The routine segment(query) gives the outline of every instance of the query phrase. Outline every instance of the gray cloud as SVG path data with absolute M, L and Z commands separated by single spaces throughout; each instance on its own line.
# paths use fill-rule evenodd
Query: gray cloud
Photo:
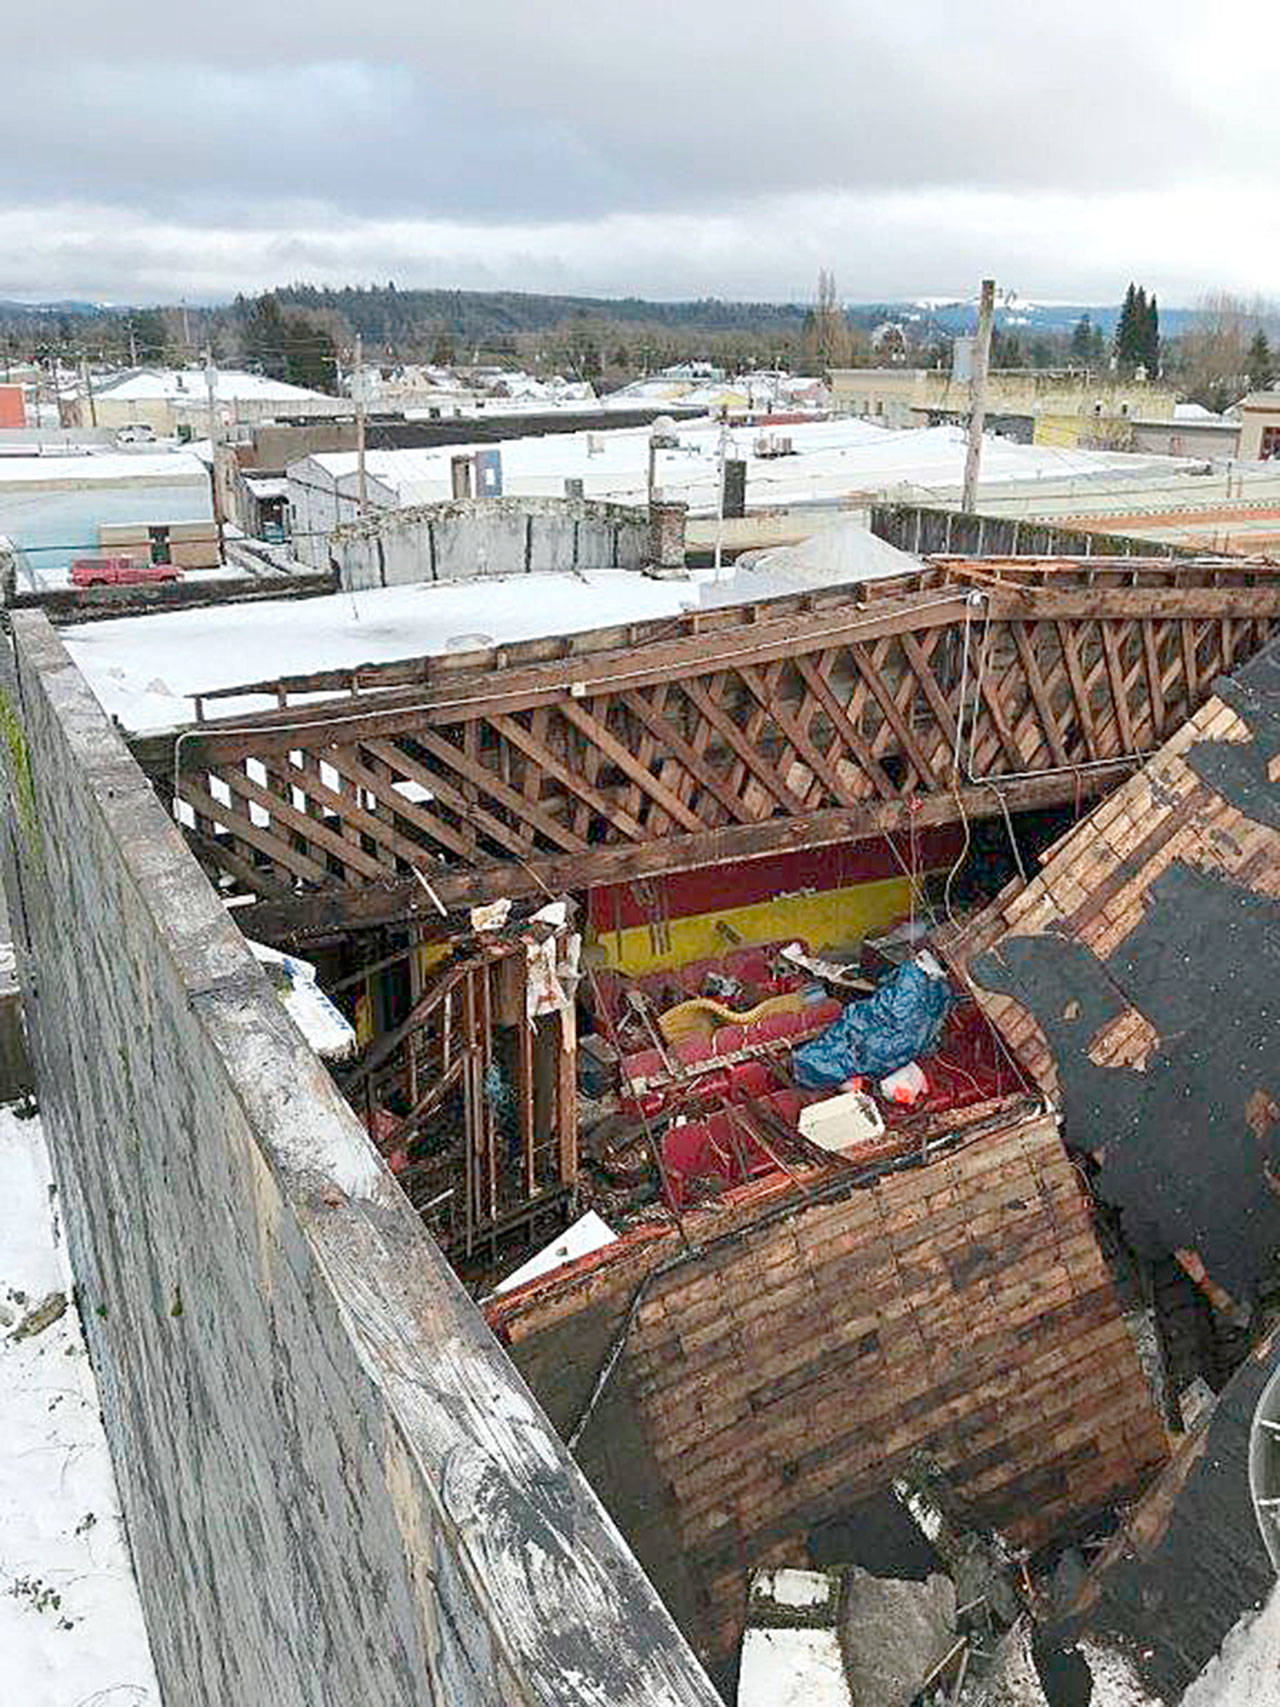
M 1095 0 L 1054 8 L 990 0 L 979 11 L 936 0 L 895 8 L 846 0 L 629 2 L 493 1 L 484 9 L 409 0 L 371 0 L 356 18 L 335 0 L 311 0 L 299 10 L 228 0 L 213 15 L 142 0 L 107 9 L 96 0 L 55 0 L 6 22 L 6 100 L 0 112 L 0 214 L 29 224 L 24 252 L 0 257 L 0 291 L 32 293 L 57 288 L 179 294 L 205 232 L 208 290 L 264 283 L 263 264 L 318 276 L 404 276 L 404 282 L 530 284 L 520 265 L 557 287 L 736 294 L 807 289 L 813 253 L 837 266 L 851 294 L 938 287 L 1000 260 L 1074 293 L 1086 278 L 1151 271 L 1168 246 L 1143 214 L 1213 190 L 1241 194 L 1275 157 L 1280 121 L 1262 69 L 1216 43 L 1213 20 L 1183 0 L 1152 10 Z M 1147 248 L 1114 256 L 1106 208 L 1127 208 Z M 1205 257 L 1186 257 L 1175 270 L 1191 289 Z M 1050 205 L 1074 225 L 1042 234 Z M 49 221 L 52 206 L 82 223 L 79 232 Z M 86 268 L 81 287 L 65 279 L 67 262 Z M 1237 41 L 1251 33 L 1249 17 L 1235 17 Z

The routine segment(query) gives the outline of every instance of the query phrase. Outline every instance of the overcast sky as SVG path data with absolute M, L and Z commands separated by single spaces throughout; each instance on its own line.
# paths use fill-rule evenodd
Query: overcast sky
M 225 0 L 210 10 L 155 0 L 32 0 L 5 8 L 4 99 L 0 106 L 0 296 L 203 300 L 298 279 L 645 295 L 810 298 L 819 266 L 831 267 L 845 299 L 972 293 L 982 273 L 1031 298 L 1114 302 L 1133 276 L 1173 304 L 1218 287 L 1272 295 L 1280 269 L 1280 102 L 1273 68 L 1274 12 L 1247 0 L 1224 16 L 1208 4 L 1019 0 L 631 0 L 346 0 Z

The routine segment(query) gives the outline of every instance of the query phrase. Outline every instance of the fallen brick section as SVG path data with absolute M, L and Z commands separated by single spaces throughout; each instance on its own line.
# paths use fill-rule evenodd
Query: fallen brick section
M 749 1570 L 766 1564 L 804 1562 L 807 1533 L 902 1475 L 925 1478 L 956 1514 L 1033 1548 L 1113 1501 L 1134 1494 L 1164 1461 L 1167 1447 L 1093 1231 L 1090 1207 L 1052 1121 L 1022 1104 L 1005 1109 L 1002 1124 L 930 1165 L 857 1189 L 816 1176 L 808 1201 L 776 1176 L 685 1222 L 694 1249 L 686 1253 L 674 1232 L 611 1248 L 602 1257 L 496 1302 L 490 1310 L 516 1361 L 566 1434 L 583 1413 L 598 1374 L 631 1312 L 625 1347 L 577 1448 L 580 1461 L 704 1658 L 723 1658 L 740 1634 Z

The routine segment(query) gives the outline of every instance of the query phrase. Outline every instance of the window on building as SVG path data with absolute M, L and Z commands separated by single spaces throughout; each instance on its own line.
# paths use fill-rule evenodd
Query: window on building
M 1269 426 L 1263 428 L 1260 449 L 1260 459 L 1269 460 L 1280 456 L 1280 426 Z

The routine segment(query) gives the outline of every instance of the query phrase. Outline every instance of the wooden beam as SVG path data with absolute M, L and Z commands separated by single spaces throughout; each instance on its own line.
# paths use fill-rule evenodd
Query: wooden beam
M 1055 765 L 1064 766 L 1070 762 L 1057 717 L 1053 709 L 1048 690 L 1041 672 L 1032 639 L 1033 625 L 1020 622 L 1011 622 L 1010 627 L 1030 693 L 1038 715 L 1042 731 Z
M 432 885 L 447 908 L 481 904 L 505 895 L 514 898 L 547 891 L 569 892 L 808 848 L 862 840 L 916 826 L 923 828 L 958 820 L 954 795 L 942 790 L 934 796 L 863 802 L 856 807 L 833 809 L 801 817 L 778 817 L 747 825 L 731 825 L 697 836 L 675 836 L 643 845 L 597 847 L 583 854 L 550 856 L 521 865 L 504 865 L 432 878 Z M 416 881 L 400 880 L 327 895 L 301 896 L 284 905 L 255 904 L 242 910 L 241 922 L 249 933 L 273 941 L 328 937 L 376 925 L 418 923 L 430 935 L 434 910 Z M 967 818 L 984 818 L 999 812 L 1001 796 L 1011 812 L 1063 804 L 1104 791 L 1133 768 L 1134 761 L 1122 758 L 1105 770 L 1081 774 L 1069 772 L 963 788 L 958 796 Z
M 605 724 L 596 718 L 579 702 L 571 699 L 564 702 L 558 708 L 562 716 L 572 723 L 603 753 L 674 820 L 693 832 L 704 829 L 703 821 L 685 806 L 678 796 L 663 786 L 610 731 Z
M 1085 743 L 1089 759 L 1096 760 L 1101 756 L 1097 732 L 1076 646 L 1074 633 L 1069 624 L 1060 621 L 1055 626 L 1066 667 L 1079 727 Z
M 916 740 L 900 711 L 889 687 L 885 682 L 875 661 L 861 644 L 852 644 L 849 650 L 856 667 L 879 704 L 898 741 L 903 752 L 914 768 L 920 783 L 926 788 L 936 789 L 940 786 L 939 779 L 929 759 Z
M 441 772 L 425 769 L 393 742 L 374 742 L 364 743 L 363 750 L 405 780 L 416 783 L 453 810 L 479 833 L 521 858 L 532 844 L 513 827 L 496 818 L 476 800 L 467 798 L 454 776 L 445 776 Z M 560 846 L 573 844 L 560 840 Z
M 731 789 L 726 778 L 717 773 L 710 761 L 684 740 L 664 712 L 659 710 L 640 692 L 628 692 L 621 696 L 623 702 L 636 718 L 648 728 L 705 791 L 721 804 L 733 819 L 742 822 L 751 822 L 751 815 L 740 798 Z
M 736 754 L 746 775 L 753 777 L 786 811 L 799 815 L 804 813 L 804 804 L 790 789 L 748 739 L 700 680 L 691 679 L 680 683 L 681 688 Z
M 1158 743 L 1165 738 L 1166 717 L 1162 675 L 1154 622 L 1150 619 L 1144 619 L 1141 624 L 1143 655 L 1147 681 L 1147 688 L 1155 739 Z
M 640 841 L 645 839 L 646 833 L 641 825 L 594 788 L 570 766 L 562 763 L 545 742 L 540 742 L 513 717 L 499 716 L 491 719 L 494 729 L 505 739 L 517 746 L 545 772 L 552 776 L 571 792 L 579 796 L 592 810 L 629 838 Z
M 216 724 L 202 723 L 183 744 L 183 764 L 194 754 L 223 759 L 261 753 L 268 742 L 281 746 L 316 745 L 321 739 L 355 742 L 396 733 L 419 723 L 448 724 L 507 715 L 539 706 L 558 706 L 569 696 L 586 699 L 737 667 L 738 663 L 765 664 L 791 658 L 797 650 L 892 635 L 904 628 L 929 629 L 964 620 L 965 597 L 958 589 L 953 598 L 937 592 L 865 605 L 850 600 L 835 610 L 740 626 L 712 636 L 695 634 L 664 644 L 560 660 L 519 669 L 493 668 L 478 676 L 407 688 L 258 713 L 219 733 Z M 139 740 L 140 763 L 162 771 L 172 765 L 174 736 Z
M 1119 728 L 1122 749 L 1127 752 L 1135 751 L 1133 728 L 1122 662 L 1113 623 L 1104 620 L 1100 626 L 1103 647 L 1112 699 Z
M 800 725 L 799 720 L 788 711 L 776 693 L 771 693 L 754 669 L 747 667 L 738 672 L 760 705 L 787 737 L 802 763 L 814 773 L 837 803 L 847 806 L 857 805 L 860 798 L 840 777 L 835 767 L 810 738 Z
M 435 730 L 413 727 L 400 732 L 432 755 L 442 767 L 452 770 L 498 804 L 507 808 L 516 818 L 566 850 L 584 847 L 585 843 L 549 813 L 541 809 L 532 798 L 514 789 L 495 773 Z M 371 751 L 383 753 L 413 776 L 412 760 L 394 743 L 364 742 Z M 436 772 L 425 769 L 418 778 L 428 789 L 434 786 Z M 466 725 L 468 732 L 479 729 L 479 724 Z
M 802 677 L 815 696 L 831 721 L 843 746 L 853 760 L 864 772 L 878 794 L 885 799 L 897 798 L 899 792 L 881 766 L 870 747 L 853 722 L 846 707 L 840 702 L 823 670 L 820 657 L 799 655 L 795 661 Z

